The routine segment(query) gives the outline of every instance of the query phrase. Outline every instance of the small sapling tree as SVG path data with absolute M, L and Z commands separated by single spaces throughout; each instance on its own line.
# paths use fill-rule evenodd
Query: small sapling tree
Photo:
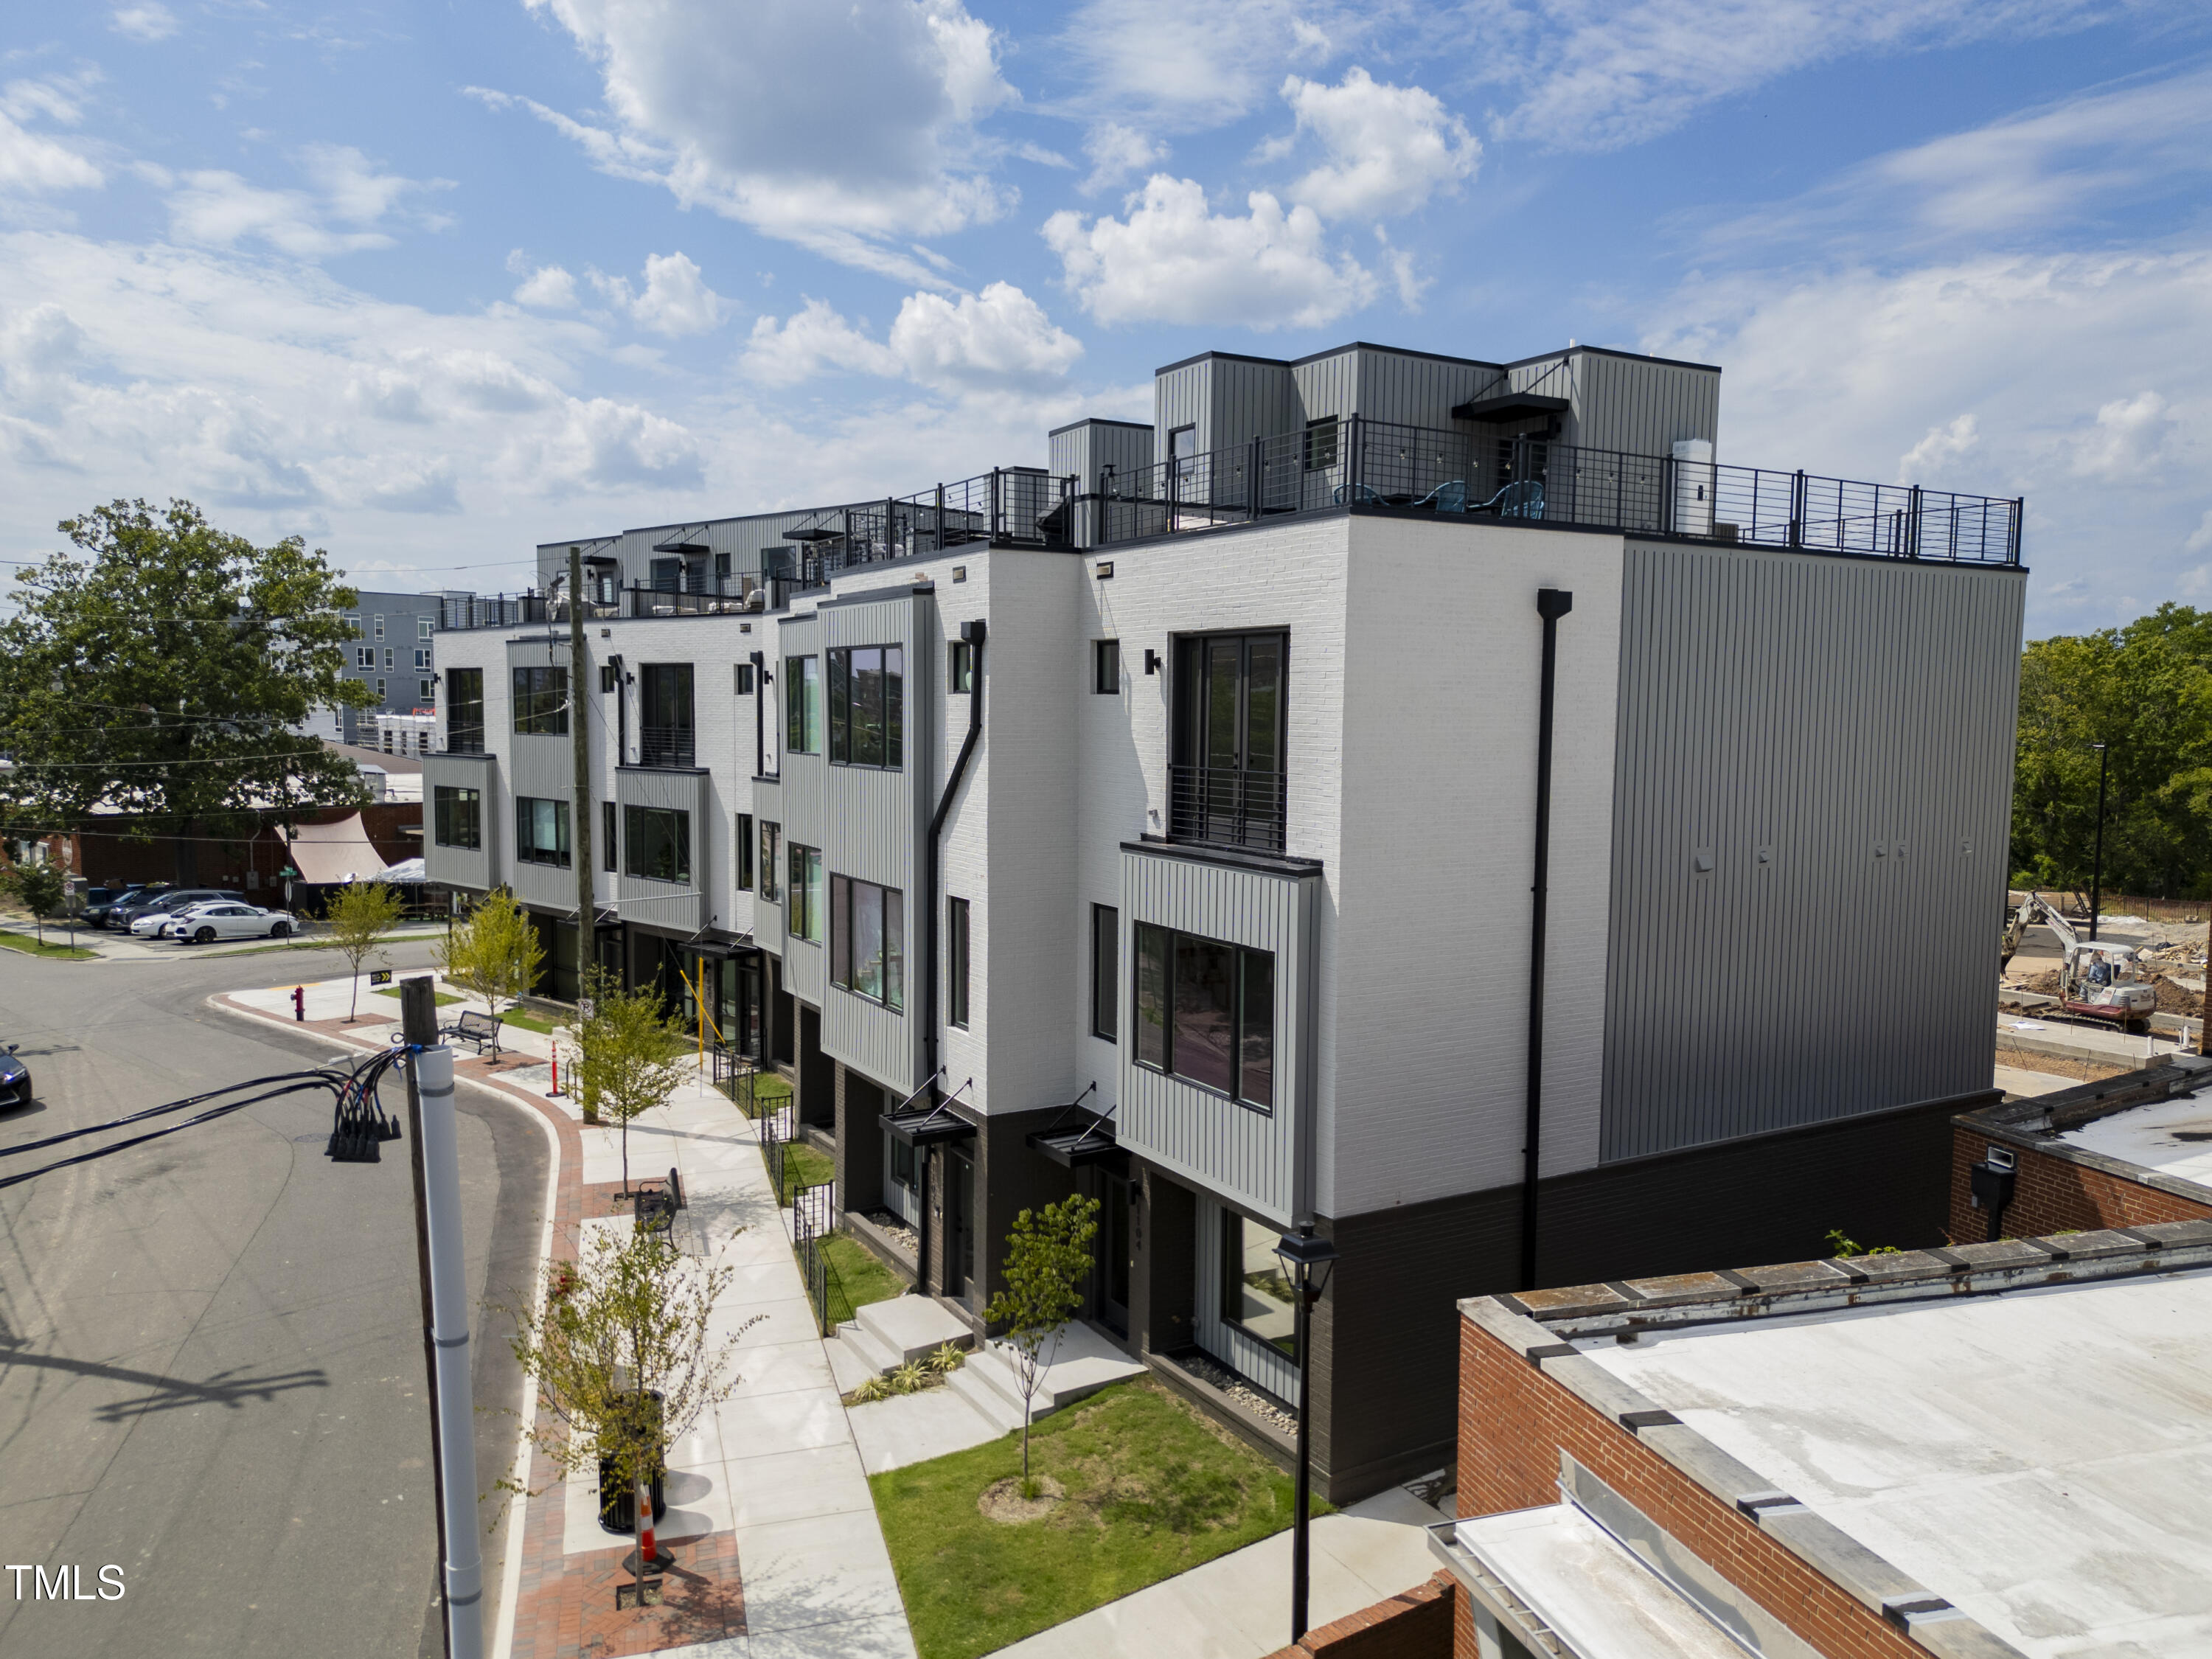
M 611 1119 L 622 1128 L 623 1190 L 628 1194 L 627 1128 L 631 1119 L 665 1104 L 691 1073 L 684 1062 L 684 1033 L 667 1019 L 659 992 L 649 985 L 625 991 L 611 974 L 594 968 L 591 976 L 591 1012 L 577 1026 L 578 1051 L 574 1072 L 580 1103 L 587 1123 Z
M 325 913 L 332 945 L 347 958 L 353 981 L 353 992 L 347 1024 L 356 1018 L 359 981 L 364 962 L 380 950 L 383 939 L 393 930 L 402 915 L 403 902 L 395 888 L 380 879 L 350 883 L 340 888 L 328 902 Z
M 597 1230 L 575 1261 L 548 1263 L 541 1302 L 516 1312 L 510 1348 L 537 1389 L 538 1410 L 526 1440 L 550 1462 L 557 1479 L 589 1468 L 635 1497 L 640 1578 L 653 1570 L 652 1485 L 663 1470 L 666 1445 L 690 1431 L 707 1409 L 729 1396 L 738 1379 L 729 1372 L 732 1352 L 750 1320 L 719 1341 L 708 1332 L 714 1304 L 733 1275 L 731 1267 L 686 1261 L 665 1234 L 638 1228 L 626 1233 Z M 533 1496 L 525 1480 L 501 1481 L 503 1490 Z
M 1045 1207 L 1039 1214 L 1024 1208 L 1018 1213 L 1008 1236 L 1007 1250 L 1002 1268 L 1006 1287 L 994 1297 L 985 1314 L 989 1322 L 1004 1327 L 1003 1340 L 1010 1349 L 1024 1406 L 1022 1494 L 1034 1499 L 1038 1491 L 1030 1468 L 1030 1425 L 1034 1396 L 1057 1349 L 1065 1323 L 1082 1305 L 1082 1285 L 1091 1268 L 1091 1243 L 1097 1231 L 1098 1200 L 1078 1195 Z
M 63 911 L 70 896 L 68 881 L 58 867 L 50 862 L 27 862 L 13 865 L 4 873 L 4 888 L 33 915 L 38 942 L 43 945 L 43 923 L 45 920 Z
M 495 1019 L 535 987 L 545 952 L 532 920 L 509 892 L 503 889 L 493 892 L 438 950 L 438 962 L 449 981 L 483 998 Z

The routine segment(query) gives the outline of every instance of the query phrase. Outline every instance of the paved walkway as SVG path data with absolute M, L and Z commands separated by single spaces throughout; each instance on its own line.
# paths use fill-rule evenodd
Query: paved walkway
M 597 1527 L 595 1482 L 588 1474 L 556 1483 L 541 1463 L 524 1528 L 507 1528 L 487 1542 L 487 1575 L 504 1577 L 495 1659 L 553 1659 L 655 1651 L 695 1659 L 909 1659 L 915 1648 L 864 1473 L 750 1125 L 720 1092 L 695 1081 L 665 1108 L 629 1126 L 632 1177 L 680 1170 L 689 1208 L 681 1219 L 686 1249 L 735 1269 L 709 1328 L 719 1336 L 757 1319 L 739 1340 L 737 1389 L 672 1449 L 660 1540 L 677 1547 L 667 1610 L 615 1615 L 612 1594 L 625 1544 Z M 456 1076 L 535 1109 L 561 1146 L 553 1255 L 568 1258 L 592 1231 L 629 1225 L 606 1201 L 623 1174 L 619 1133 L 585 1124 L 568 1098 L 548 1098 L 550 1039 L 514 1030 L 514 1058 L 495 1067 L 460 1050 Z M 343 979 L 307 985 L 307 1024 L 346 1043 L 374 1048 L 388 1043 L 398 1002 L 363 991 L 360 1022 L 344 1024 L 352 982 Z M 290 985 L 218 999 L 240 1012 L 293 1024 Z

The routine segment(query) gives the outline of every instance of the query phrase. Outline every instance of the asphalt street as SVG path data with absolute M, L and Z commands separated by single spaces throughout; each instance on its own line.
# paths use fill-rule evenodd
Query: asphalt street
M 0 1572 L 0 1654 L 367 1659 L 437 1651 L 435 1516 L 411 1194 L 404 1142 L 389 1143 L 379 1164 L 333 1164 L 324 1155 L 331 1097 L 304 1093 L 0 1192 L 0 1564 L 79 1568 L 84 1600 L 38 1600 L 33 1574 Z M 47 963 L 0 951 L 0 1038 L 17 1042 L 38 1085 L 32 1108 L 0 1114 L 0 1175 L 50 1161 L 58 1152 L 9 1157 L 10 1146 L 228 1083 L 289 1071 L 339 1052 L 328 1039 L 252 1024 L 208 1007 L 212 992 L 343 974 L 343 961 L 331 951 L 133 962 Z M 522 1109 L 460 1090 L 460 1153 L 472 1289 L 487 1308 L 474 1321 L 480 1494 L 490 1494 L 512 1449 L 520 1387 L 497 1311 L 527 1286 L 541 1237 L 547 1155 L 544 1136 Z M 484 1537 L 487 1591 L 496 1595 L 505 1527 Z M 396 969 L 428 965 L 428 943 L 391 946 Z M 98 1599 L 107 1565 L 120 1568 L 121 1597 Z M 404 1117 L 404 1091 L 395 1081 L 385 1098 Z

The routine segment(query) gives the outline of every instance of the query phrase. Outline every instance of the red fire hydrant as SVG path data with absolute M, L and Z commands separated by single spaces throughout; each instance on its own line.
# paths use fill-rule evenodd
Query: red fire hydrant
M 294 1002 L 295 1021 L 304 1022 L 304 986 L 295 988 L 291 994 Z

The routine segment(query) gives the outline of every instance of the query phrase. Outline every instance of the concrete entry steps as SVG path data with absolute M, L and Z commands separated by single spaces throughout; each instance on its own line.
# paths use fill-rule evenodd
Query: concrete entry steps
M 910 1293 L 862 1306 L 854 1319 L 842 1325 L 828 1346 L 834 1376 L 842 1393 L 848 1393 L 871 1376 L 889 1372 L 902 1364 L 922 1358 L 946 1343 L 965 1350 L 973 1341 L 970 1328 L 933 1297 Z
M 1147 1369 L 1087 1325 L 1072 1322 L 1060 1332 L 1056 1348 L 1048 1341 L 1044 1352 L 1048 1360 L 1030 1403 L 1031 1421 L 1115 1382 L 1146 1374 Z M 995 1341 L 975 1354 L 947 1379 L 947 1385 L 1001 1430 L 1018 1429 L 1022 1424 L 1023 1401 L 1014 1353 Z

